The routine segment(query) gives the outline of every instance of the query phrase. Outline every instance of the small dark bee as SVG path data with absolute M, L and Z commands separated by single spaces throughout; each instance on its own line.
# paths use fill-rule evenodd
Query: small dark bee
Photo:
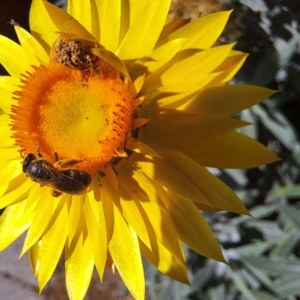
M 91 46 L 91 44 L 87 44 L 82 41 L 78 40 L 71 40 L 73 39 L 68 40 L 58 39 L 55 45 L 55 53 L 54 57 L 56 62 L 70 69 L 75 70 L 87 71 L 90 70 L 96 70 L 99 64 L 99 58 L 93 54 L 90 49 L 96 45 Z
M 21 155 L 24 159 L 23 164 L 23 172 L 34 181 L 41 184 L 39 186 L 47 186 L 52 188 L 52 196 L 57 197 L 64 193 L 75 195 L 81 194 L 85 192 L 91 182 L 91 178 L 90 174 L 84 171 L 76 169 L 70 169 L 70 167 L 82 161 L 82 160 L 67 159 L 63 160 L 59 160 L 57 153 L 54 153 L 55 161 L 56 161 L 54 165 L 45 159 L 41 154 L 38 147 L 37 148 L 38 158 L 36 158 L 34 154 L 30 152 L 25 159 L 22 154 L 25 149 L 20 151 Z

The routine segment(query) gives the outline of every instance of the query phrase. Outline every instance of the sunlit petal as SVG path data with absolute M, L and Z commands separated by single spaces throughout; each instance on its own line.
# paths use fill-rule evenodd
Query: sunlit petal
M 62 207 L 60 207 L 55 211 L 45 232 L 41 240 L 42 246 L 39 252 L 39 259 L 38 280 L 40 291 L 42 290 L 51 277 L 56 267 L 66 242 L 67 235 L 68 231 L 68 226 L 64 223 L 68 216 L 66 204 L 62 203 L 61 204 Z
M 15 30 L 17 34 L 20 44 L 21 44 L 24 51 L 30 64 L 35 65 L 39 65 L 40 62 L 48 62 L 49 58 L 48 55 L 45 50 L 37 40 L 28 32 L 21 27 L 19 26 L 15 26 Z
M 4 36 L 0 35 L 0 62 L 11 76 L 18 78 L 20 77 L 21 73 L 25 73 L 30 67 L 29 61 L 28 61 L 26 56 L 22 47 L 8 38 Z M 18 60 L 15 59 L 15 57 L 18 57 Z
M 83 0 L 79 1 L 69 0 L 67 4 L 67 13 L 68 13 L 74 17 L 82 26 L 84 26 L 87 31 L 91 32 L 91 5 L 90 0 Z
M 139 300 L 144 299 L 145 290 L 145 286 L 144 275 L 140 252 L 139 247 L 138 240 L 135 234 L 131 229 L 125 222 L 123 218 L 116 207 L 114 205 L 114 229 L 112 237 L 108 246 L 109 251 L 111 255 L 115 265 L 119 272 L 124 282 L 131 293 L 135 299 Z
M 99 22 L 96 26 L 100 27 L 99 32 L 99 36 L 95 35 L 107 49 L 111 51 L 115 52 L 118 46 L 120 37 L 121 15 L 121 6 L 122 4 L 120 0 L 93 0 L 95 7 L 95 12 L 97 15 Z M 110 25 L 114 23 L 114 26 Z
M 75 34 L 79 36 L 84 39 L 95 41 L 95 38 L 91 35 L 87 29 L 74 18 L 70 15 L 45 0 L 39 0 L 37 1 L 42 1 L 44 6 L 52 21 L 58 29 L 58 31 L 62 32 L 66 32 L 71 34 Z M 53 40 L 52 43 L 54 42 Z
M 138 58 L 149 55 L 153 49 L 158 39 L 158 36 L 162 29 L 166 19 L 170 4 L 171 0 L 155 1 L 140 1 L 132 0 L 132 9 L 137 9 L 134 11 L 132 11 L 131 25 L 116 52 L 119 57 L 123 59 L 127 59 Z M 135 47 L 131 47 L 134 43 Z M 139 42 L 135 43 L 137 39 Z M 146 31 L 149 34 L 145 34 Z
M 75 236 L 70 245 L 65 245 L 65 258 L 66 280 L 66 284 L 69 296 L 71 300 L 83 299 L 89 285 L 94 267 L 94 263 L 92 251 L 90 241 L 87 237 L 87 232 L 85 224 L 84 224 L 83 215 L 79 221 L 79 225 Z
M 191 48 L 206 49 L 210 48 L 216 41 L 222 32 L 227 21 L 232 11 L 225 11 L 223 12 L 219 12 L 205 16 L 205 17 L 194 20 L 177 30 L 170 34 L 168 39 L 171 40 L 184 37 L 188 39 L 184 44 L 183 49 Z
M 100 215 L 100 220 L 99 225 L 96 221 L 90 203 L 90 202 L 95 200 L 94 199 L 90 199 L 90 201 L 84 201 L 84 210 L 88 233 L 92 250 L 96 268 L 101 280 L 103 279 L 103 274 L 106 262 L 107 254 L 107 241 L 106 228 L 103 209 L 97 213 Z
M 33 0 L 31 5 L 29 18 L 31 33 L 39 42 L 45 49 L 48 52 L 53 43 L 58 37 L 58 29 L 51 19 L 44 5 L 42 0 Z
M 30 225 L 32 220 L 35 207 L 34 205 L 29 209 L 24 212 L 26 205 L 26 201 L 23 201 L 16 204 L 11 205 L 7 207 L 0 217 L 0 247 L 1 251 L 7 247 L 19 237 L 23 233 L 28 229 Z

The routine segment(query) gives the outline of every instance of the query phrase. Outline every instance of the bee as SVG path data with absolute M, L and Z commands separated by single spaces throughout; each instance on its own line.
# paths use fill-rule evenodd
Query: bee
M 55 50 L 54 58 L 56 62 L 70 69 L 75 70 L 87 71 L 92 70 L 96 70 L 99 65 L 99 58 L 93 54 L 90 49 L 97 46 L 92 43 L 85 42 L 78 40 L 72 39 L 68 40 L 60 39 L 56 41 L 54 52 Z
M 85 192 L 91 182 L 91 178 L 90 174 L 82 170 L 70 168 L 83 160 L 68 159 L 60 160 L 59 161 L 57 153 L 54 153 L 55 163 L 54 165 L 44 158 L 41 153 L 38 146 L 37 149 L 38 158 L 32 153 L 30 153 L 24 158 L 22 154 L 26 149 L 21 150 L 20 153 L 23 159 L 24 159 L 22 169 L 26 176 L 31 178 L 32 181 L 39 183 L 41 187 L 43 186 L 47 186 L 52 188 L 52 197 L 59 197 L 63 193 L 74 195 L 81 194 Z

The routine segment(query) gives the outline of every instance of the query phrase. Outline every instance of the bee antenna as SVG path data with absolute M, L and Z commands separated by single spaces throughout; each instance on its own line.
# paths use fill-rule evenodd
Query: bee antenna
M 26 149 L 22 149 L 19 151 L 22 158 L 24 159 L 24 157 L 22 153 L 25 151 L 26 151 Z
M 38 142 L 36 138 L 36 151 L 39 157 L 43 157 L 40 151 L 40 147 Z

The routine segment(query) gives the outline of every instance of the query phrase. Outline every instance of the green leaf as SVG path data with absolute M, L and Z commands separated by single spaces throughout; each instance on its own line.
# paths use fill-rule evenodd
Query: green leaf
M 285 234 L 278 225 L 278 224 L 273 221 L 265 220 L 252 220 L 248 222 L 248 226 L 251 227 L 253 227 L 260 231 L 264 236 L 264 238 L 269 240 L 270 241 L 275 243 L 279 242 Z
M 287 148 L 291 150 L 294 149 L 297 144 L 297 135 L 293 127 L 289 121 L 281 112 L 274 110 L 268 112 L 258 105 L 252 108 L 259 117 L 261 121 L 266 128 Z M 270 115 L 271 112 L 271 117 Z
M 247 256 L 241 258 L 241 261 L 245 267 L 251 271 L 264 285 L 270 289 L 270 291 L 275 291 L 273 284 L 268 275 L 263 268 L 255 267 L 249 262 L 248 261 Z
M 272 256 L 280 256 L 288 255 L 291 251 L 294 245 L 298 235 L 296 228 L 292 228 L 273 249 L 270 253 L 269 255 Z
M 257 300 L 257 299 L 250 289 L 247 286 L 244 281 L 243 281 L 241 276 L 240 273 L 237 272 L 231 269 L 230 270 L 231 276 L 236 288 L 238 289 L 247 300 Z
M 261 254 L 262 253 L 269 247 L 269 242 L 267 241 L 262 241 L 264 242 L 259 242 L 251 244 L 248 244 L 235 248 L 235 250 L 239 255 L 241 258 L 246 257 L 252 255 L 252 256 Z
M 215 270 L 216 266 L 216 262 L 210 260 L 205 266 L 198 270 L 192 279 L 190 289 L 191 287 L 191 292 L 194 291 L 196 291 L 205 287 L 209 281 L 214 275 Z
M 292 185 L 288 185 L 281 187 L 277 189 L 276 188 L 276 192 L 277 196 L 281 197 L 298 198 L 300 195 L 300 184 L 294 184 Z
M 281 205 L 279 208 L 282 213 L 288 217 L 289 221 L 290 221 L 298 228 L 300 228 L 300 217 L 299 219 L 300 214 L 300 210 L 295 207 L 295 205 Z
M 266 217 L 277 211 L 278 207 L 274 205 L 257 205 L 259 206 L 255 206 L 252 210 L 251 208 L 250 212 L 253 217 L 253 218 L 258 219 Z
M 258 268 L 263 269 L 268 273 L 273 276 L 280 275 L 284 275 L 293 273 L 298 275 L 299 277 L 300 271 L 300 260 L 296 259 L 291 259 L 284 257 L 280 256 L 276 257 L 252 256 L 248 256 L 247 261 L 253 266 Z
M 276 287 L 276 288 L 282 297 L 286 297 L 295 295 L 299 295 L 299 273 L 297 274 L 289 274 L 287 273 L 279 279 L 274 282 L 274 284 Z

